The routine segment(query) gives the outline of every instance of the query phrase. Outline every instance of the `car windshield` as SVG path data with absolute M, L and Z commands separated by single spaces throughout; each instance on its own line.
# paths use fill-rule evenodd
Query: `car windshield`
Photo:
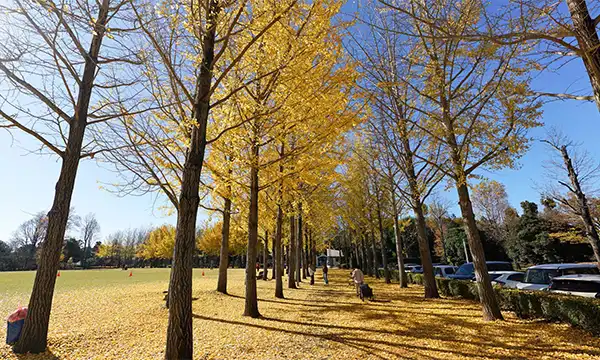
M 490 278 L 490 280 L 494 280 L 500 277 L 503 274 L 489 274 Z
M 516 281 L 521 282 L 523 281 L 524 275 L 525 274 L 519 273 L 517 274 L 512 274 L 507 277 L 508 280 Z
M 487 263 L 488 272 L 489 271 L 512 271 L 513 269 L 512 264 L 510 263 Z
M 525 283 L 540 284 L 549 284 L 552 278 L 560 275 L 559 271 L 554 269 L 528 269 L 526 272 L 524 281 Z
M 445 273 L 448 274 L 454 274 L 454 268 L 445 268 Z
M 568 291 L 581 292 L 585 292 L 600 293 L 600 283 L 598 282 L 586 281 L 561 279 L 559 280 L 555 280 L 552 282 L 551 289 L 556 290 Z
M 474 268 L 472 263 L 468 263 L 460 266 L 458 270 L 456 271 L 456 275 L 472 275 L 474 271 Z

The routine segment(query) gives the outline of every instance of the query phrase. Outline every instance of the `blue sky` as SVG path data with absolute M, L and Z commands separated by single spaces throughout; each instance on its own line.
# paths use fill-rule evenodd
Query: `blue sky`
M 33 213 L 48 210 L 51 205 L 60 165 L 55 157 L 41 156 L 30 154 L 24 149 L 34 149 L 38 145 L 26 135 L 15 133 L 14 140 L 6 131 L 0 131 L 0 240 L 8 241 L 19 224 L 29 219 Z M 151 195 L 121 198 L 100 188 L 100 183 L 111 183 L 117 180 L 111 172 L 88 160 L 80 164 L 72 205 L 80 216 L 94 211 L 102 228 L 102 238 L 115 231 L 132 227 L 149 226 L 176 222 L 175 216 L 166 216 L 155 206 L 165 204 L 159 195 L 158 201 Z M 569 100 L 553 102 L 544 106 L 543 122 L 548 126 L 555 126 L 584 147 L 595 157 L 600 153 L 600 143 L 597 139 L 600 132 L 600 113 L 594 103 Z M 493 173 L 483 172 L 479 174 L 504 183 L 511 203 L 517 210 L 522 200 L 539 201 L 539 195 L 535 185 L 545 183 L 543 163 L 551 156 L 545 146 L 536 141 L 520 161 L 521 169 L 497 171 Z M 534 89 L 547 92 L 571 92 L 589 93 L 589 81 L 580 60 L 576 60 L 561 68 L 559 72 L 547 72 L 537 78 L 533 85 Z M 543 137 L 545 129 L 541 128 L 530 132 L 533 137 Z M 443 194 L 456 202 L 455 190 L 451 189 Z M 451 210 L 458 215 L 458 206 Z
M 1 191 L 0 206 L 0 240 L 8 241 L 19 224 L 29 219 L 33 213 L 49 210 L 53 200 L 55 183 L 61 166 L 56 157 L 42 156 L 29 153 L 22 148 L 33 149 L 36 144 L 24 135 L 15 133 L 14 144 L 9 134 L 2 130 L 0 134 L 0 187 Z M 152 195 L 136 197 L 132 196 L 121 198 L 100 188 L 100 183 L 111 183 L 116 181 L 113 173 L 88 160 L 81 163 L 78 172 L 72 204 L 77 214 L 81 216 L 94 211 L 101 226 L 101 235 L 103 239 L 110 233 L 120 229 L 177 222 L 175 216 L 166 217 L 156 206 L 163 204 L 161 198 L 156 204 Z

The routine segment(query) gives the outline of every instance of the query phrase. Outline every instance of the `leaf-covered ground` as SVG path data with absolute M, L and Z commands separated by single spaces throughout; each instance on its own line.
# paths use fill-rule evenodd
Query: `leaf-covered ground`
M 194 270 L 194 324 L 195 354 L 197 359 L 452 359 L 468 358 L 489 359 L 600 359 L 600 339 L 566 325 L 520 320 L 507 312 L 505 322 L 483 322 L 478 304 L 460 300 L 422 300 L 422 288 L 417 286 L 400 291 L 397 284 L 389 285 L 368 278 L 379 301 L 362 303 L 354 294 L 354 290 L 349 284 L 346 271 L 333 271 L 329 287 L 322 284 L 319 272 L 315 286 L 303 283 L 298 291 L 285 289 L 286 300 L 275 299 L 273 295 L 274 281 L 258 281 L 259 307 L 264 319 L 243 318 L 244 270 L 230 270 L 230 296 L 215 293 L 217 270 Z M 0 347 L 0 359 L 161 359 L 164 346 L 167 312 L 163 307 L 162 292 L 167 287 L 168 269 L 135 269 L 131 278 L 128 271 L 114 270 L 90 271 L 63 271 L 58 281 L 51 321 L 48 353 L 16 357 L 5 344 Z M 34 273 L 1 273 L 0 278 L 0 314 L 7 314 L 17 306 L 26 303 Z M 5 337 L 5 328 L 1 327 L 0 336 Z

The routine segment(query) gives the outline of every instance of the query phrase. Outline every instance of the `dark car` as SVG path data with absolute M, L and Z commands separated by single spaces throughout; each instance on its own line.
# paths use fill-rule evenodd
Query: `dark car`
M 455 274 L 450 275 L 446 276 L 451 279 L 468 280 L 475 280 L 474 263 L 465 263 L 459 267 Z M 514 271 L 512 263 L 508 262 L 500 261 L 488 261 L 486 263 L 488 271 Z

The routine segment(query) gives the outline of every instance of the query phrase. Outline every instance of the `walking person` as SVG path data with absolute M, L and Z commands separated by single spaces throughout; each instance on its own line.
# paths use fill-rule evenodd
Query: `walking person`
M 327 264 L 326 262 L 323 266 L 323 279 L 326 286 L 328 283 L 328 269 Z
M 360 269 L 356 268 L 352 272 L 351 276 L 353 281 L 355 285 L 357 296 L 360 296 L 360 286 L 363 284 L 364 280 L 364 275 L 363 273 Z
M 314 285 L 314 281 L 315 269 L 313 269 L 313 265 L 310 265 L 308 268 L 308 270 L 310 278 L 310 285 Z

